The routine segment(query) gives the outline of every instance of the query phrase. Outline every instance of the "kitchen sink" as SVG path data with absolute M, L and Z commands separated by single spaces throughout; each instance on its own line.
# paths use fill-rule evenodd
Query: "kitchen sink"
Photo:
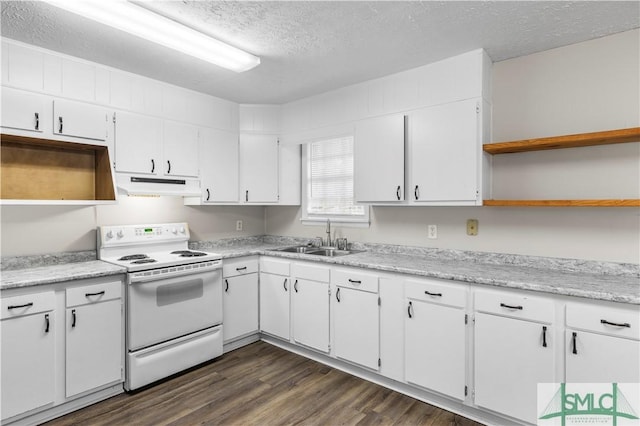
M 313 255 L 320 256 L 331 257 L 342 256 L 361 252 L 359 249 L 358 251 L 352 250 L 341 250 L 331 247 L 298 246 L 292 246 L 283 248 L 273 249 L 273 251 L 277 251 L 291 253 L 297 253 Z

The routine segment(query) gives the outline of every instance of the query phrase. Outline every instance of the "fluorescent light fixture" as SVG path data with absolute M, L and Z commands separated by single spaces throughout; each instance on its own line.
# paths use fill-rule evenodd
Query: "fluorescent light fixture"
M 81 16 L 118 29 L 164 46 L 209 62 L 236 72 L 242 72 L 251 69 L 260 64 L 260 58 L 229 45 L 130 2 L 121 0 L 51 0 L 47 3 Z

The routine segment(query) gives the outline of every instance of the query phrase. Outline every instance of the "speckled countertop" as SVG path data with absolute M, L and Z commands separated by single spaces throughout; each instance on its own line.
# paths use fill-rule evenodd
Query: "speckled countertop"
M 640 265 L 489 253 L 472 252 L 377 244 L 353 244 L 352 248 L 365 251 L 340 257 L 321 257 L 312 255 L 271 251 L 278 248 L 307 243 L 308 239 L 263 236 L 249 238 L 191 242 L 189 248 L 219 253 L 224 259 L 252 255 L 266 255 L 345 266 L 366 268 L 382 271 L 466 282 L 485 286 L 509 288 L 640 305 Z M 124 268 L 95 260 L 95 252 L 83 252 L 73 254 L 36 257 L 3 258 L 0 290 L 125 273 Z
M 382 271 L 465 282 L 482 285 L 518 289 L 640 305 L 640 265 L 624 264 L 503 254 L 470 252 L 375 244 L 354 244 L 352 248 L 366 251 L 339 257 L 325 257 L 303 254 L 282 252 L 270 250 L 280 247 L 306 243 L 308 239 L 267 237 L 259 239 L 228 240 L 212 242 L 191 242 L 190 248 L 219 253 L 225 258 L 253 255 L 266 255 L 299 260 L 323 262 L 328 264 L 367 268 Z

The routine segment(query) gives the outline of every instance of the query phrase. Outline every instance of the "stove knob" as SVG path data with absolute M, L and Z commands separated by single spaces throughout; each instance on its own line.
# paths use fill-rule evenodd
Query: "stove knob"
M 184 227 L 181 227 L 180 229 L 180 233 L 185 234 L 185 232 L 186 232 Z
M 177 231 L 178 232 L 176 228 L 172 228 L 172 230 L 171 230 L 173 234 L 177 235 Z
M 117 237 L 119 238 L 123 238 L 124 236 L 124 232 L 121 230 L 120 229 L 117 233 Z
M 113 236 L 113 230 L 112 232 L 111 230 L 107 232 L 105 236 L 106 236 L 106 239 L 110 239 L 113 238 L 114 234 Z

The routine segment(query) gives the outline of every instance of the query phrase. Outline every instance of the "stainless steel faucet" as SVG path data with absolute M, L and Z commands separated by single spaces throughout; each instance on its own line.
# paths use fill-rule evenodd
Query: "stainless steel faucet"
M 327 223 L 326 230 L 327 237 L 326 246 L 332 246 L 331 235 L 331 228 L 330 219 L 327 219 Z

